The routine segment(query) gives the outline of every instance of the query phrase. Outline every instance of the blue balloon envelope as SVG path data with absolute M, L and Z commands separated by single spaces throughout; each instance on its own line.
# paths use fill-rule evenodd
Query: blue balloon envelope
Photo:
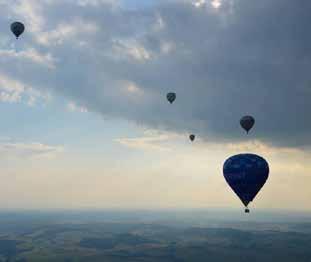
M 229 185 L 245 206 L 247 207 L 249 203 L 253 200 L 264 185 L 269 175 L 269 166 L 266 160 L 258 155 L 252 154 L 240 154 L 231 157 L 225 161 L 223 168 L 223 173 L 226 180 Z M 247 208 L 246 211 L 249 212 Z
M 176 93 L 171 92 L 167 94 L 167 99 L 171 104 L 175 101 L 176 97 Z

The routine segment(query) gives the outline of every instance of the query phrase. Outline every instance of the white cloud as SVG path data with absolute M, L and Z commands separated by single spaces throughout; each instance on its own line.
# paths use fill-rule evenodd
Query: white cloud
M 193 3 L 195 7 L 199 7 L 197 8 L 204 6 L 206 4 L 206 0 L 198 0 Z
M 129 83 L 126 88 L 126 90 L 130 93 L 134 93 L 136 94 L 142 92 L 140 88 L 136 85 L 133 83 Z
M 0 101 L 5 102 L 14 103 L 21 102 L 25 100 L 27 105 L 32 106 L 35 104 L 38 99 L 39 99 L 44 102 L 48 102 L 51 98 L 51 96 L 47 93 L 40 92 L 37 90 L 33 88 L 28 85 L 24 84 L 19 81 L 10 78 L 0 72 Z
M 153 26 L 153 30 L 157 32 L 161 31 L 161 30 L 165 29 L 166 25 L 166 24 L 162 16 L 158 13 L 157 13 L 155 22 Z
M 164 141 L 168 141 L 168 137 L 164 136 L 161 136 L 157 137 L 151 137 L 131 138 L 122 138 L 114 140 L 124 146 L 135 149 L 147 150 L 151 150 L 164 151 L 170 150 L 170 148 L 163 145 L 161 145 Z
M 119 5 L 120 3 L 120 1 L 118 0 L 77 0 L 77 4 L 81 6 L 89 6 L 87 5 L 94 6 L 99 6 L 105 4 L 109 4 L 115 6 Z
M 99 30 L 96 24 L 91 22 L 83 21 L 80 19 L 74 19 L 76 20 L 64 23 L 59 23 L 57 27 L 53 30 L 45 32 L 41 32 L 37 37 L 38 42 L 43 45 L 49 46 L 58 45 L 62 44 L 65 40 L 73 40 L 73 37 L 74 38 L 78 35 L 85 34 L 93 34 L 97 32 Z M 78 39 L 74 39 L 76 41 Z
M 264 143 L 258 140 L 253 140 L 247 142 L 233 143 L 217 144 L 217 146 L 224 148 L 231 151 L 248 152 L 253 152 L 262 153 L 270 155 L 283 154 L 298 154 L 304 151 L 296 148 L 280 147 L 275 147 L 275 146 Z
M 10 5 L 10 10 L 16 15 L 21 18 L 24 22 L 27 22 L 27 26 L 26 30 L 33 33 L 40 32 L 42 29 L 45 23 L 45 21 L 44 17 L 42 13 L 42 3 L 46 2 L 45 1 L 29 0 L 25 1 L 23 0 L 19 0 L 14 3 L 9 2 L 11 1 L 6 2 Z
M 71 112 L 79 112 L 84 113 L 88 112 L 87 108 L 85 107 L 79 106 L 77 105 L 73 102 L 69 102 L 67 105 L 67 109 Z
M 21 101 L 21 97 L 25 90 L 24 86 L 19 82 L 8 78 L 4 75 L 1 75 L 0 73 L 0 101 L 5 102 L 15 103 Z
M 152 57 L 152 53 L 145 48 L 137 39 L 114 39 L 113 42 L 113 47 L 114 57 L 118 59 L 133 59 L 139 62 L 143 62 L 151 59 Z
M 20 93 L 24 92 L 25 88 L 25 87 L 21 82 L 11 79 L 3 74 L 0 73 L 0 83 L 1 89 L 11 92 L 16 92 Z
M 161 52 L 164 54 L 168 54 L 175 50 L 176 48 L 175 43 L 171 42 L 163 41 L 161 44 Z
M 122 94 L 123 95 L 129 97 L 138 101 L 140 101 L 141 100 L 143 95 L 144 95 L 144 89 L 139 86 L 135 83 L 130 81 L 121 81 L 121 85 L 120 83 Z
M 32 62 L 49 67 L 50 68 L 55 68 L 55 64 L 56 60 L 50 53 L 44 54 L 40 53 L 36 50 L 33 48 L 31 48 L 26 50 L 17 52 L 17 51 L 10 49 L 12 50 L 0 50 L 0 56 L 5 59 L 6 58 L 10 58 L 22 60 L 29 60 Z
M 145 150 L 152 151 L 170 151 L 171 149 L 169 145 L 173 143 L 177 140 L 181 138 L 182 138 L 182 136 L 174 133 L 167 132 L 163 132 L 159 130 L 145 130 L 142 137 L 130 138 L 121 138 L 114 140 L 124 146 L 135 149 Z
M 220 8 L 222 4 L 221 0 L 213 0 L 211 3 L 212 6 L 216 9 Z
M 34 142 L 28 143 L 22 142 L 0 141 L 0 152 L 1 154 L 5 154 L 6 156 L 25 157 L 53 157 L 60 153 L 64 152 L 64 147 L 62 146 L 55 146 Z
M 4 102 L 15 103 L 20 101 L 21 99 L 21 97 L 17 92 L 9 93 L 1 91 L 0 96 L 0 101 Z

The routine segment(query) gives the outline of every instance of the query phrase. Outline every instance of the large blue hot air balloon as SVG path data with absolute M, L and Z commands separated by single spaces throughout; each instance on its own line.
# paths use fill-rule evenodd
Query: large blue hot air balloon
M 246 207 L 245 212 L 247 213 L 249 212 L 248 205 L 255 197 L 261 189 L 265 183 L 268 178 L 269 174 L 269 166 L 266 160 L 258 155 L 252 154 L 240 154 L 231 157 L 225 161 L 223 168 L 223 173 L 226 180 L 229 185 L 239 198 Z

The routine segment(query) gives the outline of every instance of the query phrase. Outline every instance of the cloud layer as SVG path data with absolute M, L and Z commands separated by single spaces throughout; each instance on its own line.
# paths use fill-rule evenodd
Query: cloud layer
M 195 1 L 178 0 L 150 2 L 149 6 L 131 6 L 125 1 L 52 1 L 48 0 L 40 1 L 0 1 L 0 37 L 1 73 L 8 79 L 14 79 L 44 91 L 48 90 L 66 97 L 78 107 L 110 116 L 127 119 L 152 128 L 171 130 L 175 132 L 194 132 L 213 141 L 231 141 L 243 139 L 238 119 L 245 114 L 253 114 L 257 121 L 254 135 L 260 140 L 282 146 L 310 146 L 311 118 L 307 117 L 311 111 L 311 76 L 309 72 L 311 55 L 309 31 L 311 2 L 303 1 L 298 4 L 291 0 L 265 0 L 252 2 L 243 0 Z M 26 31 L 20 41 L 15 41 L 8 29 L 12 20 L 22 20 L 26 25 Z M 168 105 L 164 97 L 169 90 L 177 93 L 177 99 L 173 106 Z

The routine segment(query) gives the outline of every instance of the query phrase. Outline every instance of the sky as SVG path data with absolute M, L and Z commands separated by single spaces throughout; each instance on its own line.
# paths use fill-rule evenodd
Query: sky
M 241 204 L 224 180 L 222 170 L 223 162 L 232 155 L 246 152 L 260 154 L 270 163 L 270 177 L 250 208 L 279 209 L 311 211 L 311 117 L 311 75 L 309 71 L 311 63 L 311 40 L 308 28 L 311 19 L 309 13 L 311 6 L 310 1 L 274 0 L 251 1 L 243 0 L 66 0 L 0 0 L 0 192 L 0 208 L 40 209 L 45 208 L 131 208 L 135 209 L 166 208 L 242 208 Z M 240 116 L 249 114 L 256 118 L 256 125 L 247 137 L 239 125 Z M 10 31 L 10 24 L 15 21 L 22 21 L 27 29 L 17 41 Z M 167 92 L 176 92 L 177 98 L 172 106 L 166 100 Z M 194 143 L 190 143 L 188 137 L 192 132 L 198 137 Z

